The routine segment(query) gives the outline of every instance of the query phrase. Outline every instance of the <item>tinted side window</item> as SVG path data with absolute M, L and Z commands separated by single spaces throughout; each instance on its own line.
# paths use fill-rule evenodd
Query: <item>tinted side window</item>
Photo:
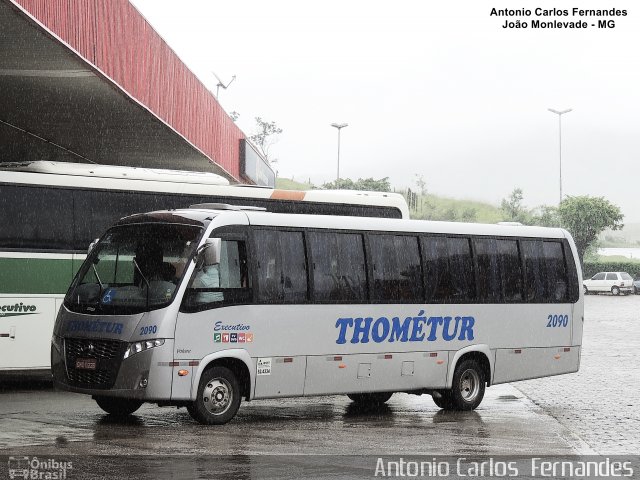
M 326 301 L 362 303 L 367 302 L 367 288 L 365 259 L 362 235 L 322 232 L 313 232 L 307 234 L 313 265 L 314 301 Z
M 306 257 L 302 232 L 288 232 L 264 230 L 257 230 L 255 233 L 256 259 L 258 282 L 258 301 L 265 303 L 301 303 L 307 301 L 307 282 Z
M 606 280 L 614 280 L 612 281 L 618 280 L 617 275 L 616 273 L 607 273 L 606 276 Z
M 522 265 L 519 254 L 518 243 L 516 240 L 501 240 L 496 240 L 498 256 L 501 265 L 504 300 L 508 302 L 522 302 L 522 284 L 523 280 L 522 271 Z
M 227 305 L 237 303 L 244 303 L 250 300 L 250 279 L 248 272 L 246 245 L 244 241 L 228 240 L 222 240 L 220 246 L 220 253 L 219 264 L 205 265 L 205 255 L 201 254 L 198 258 L 195 270 L 186 290 L 183 306 L 186 311 L 202 310 L 222 305 Z
M 568 301 L 573 303 L 578 301 L 582 287 L 578 282 L 576 263 L 570 246 L 567 240 L 563 240 L 563 247 L 567 269 L 568 280 L 569 286 Z
M 543 242 L 543 249 L 546 265 L 546 296 L 549 301 L 556 302 L 567 301 L 569 290 L 567 271 L 562 242 Z
M 422 282 L 422 274 L 418 241 L 418 237 L 393 235 L 370 235 L 369 240 L 371 251 L 371 260 L 373 268 L 373 300 L 380 302 L 412 301 L 419 302 L 423 301 Z
M 423 237 L 422 239 L 425 258 L 425 267 L 427 291 L 427 301 L 436 303 L 453 302 L 458 303 L 475 301 L 476 297 L 475 286 L 475 279 L 469 238 Z
M 562 242 L 557 241 L 523 240 L 522 245 L 525 268 L 525 300 L 529 302 L 560 302 L 569 300 L 569 285 L 565 257 Z
M 524 282 L 525 290 L 525 301 L 535 303 L 545 302 L 545 286 L 544 282 L 545 274 L 545 260 L 543 252 L 543 242 L 538 240 L 524 240 L 521 242 L 525 268 L 525 278 Z
M 448 267 L 448 258 L 446 237 L 422 237 L 423 252 L 425 259 L 426 297 L 427 302 L 432 303 L 445 302 L 449 297 L 449 293 L 451 289 L 451 280 Z
M 475 301 L 476 296 L 475 291 L 475 283 L 473 263 L 471 253 L 470 240 L 467 238 L 448 238 L 449 262 L 454 289 L 453 295 L 451 299 L 457 302 L 464 302 L 469 303 Z
M 91 242 L 96 238 L 101 236 L 111 225 L 122 217 L 136 213 L 143 213 L 154 209 L 154 195 L 107 191 L 83 191 L 79 190 L 73 192 L 75 206 L 74 215 L 74 245 L 75 249 L 86 250 Z
M 475 239 L 474 242 L 477 270 L 478 288 L 478 298 L 480 301 L 495 302 L 499 302 L 503 300 L 502 275 L 502 266 L 498 255 L 496 239 Z
M 46 187 L 31 187 L 7 185 L 1 185 L 0 190 L 0 247 L 30 249 L 66 249 L 71 250 L 73 246 L 73 200 L 71 190 Z M 85 251 L 89 244 L 84 245 Z
M 604 280 L 605 278 L 605 273 L 598 273 L 592 277 L 592 280 Z

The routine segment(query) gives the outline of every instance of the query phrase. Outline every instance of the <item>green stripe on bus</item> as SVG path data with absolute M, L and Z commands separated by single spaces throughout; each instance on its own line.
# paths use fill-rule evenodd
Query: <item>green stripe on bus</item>
M 34 258 L 0 258 L 0 293 L 5 294 L 65 294 L 72 280 L 75 273 L 81 264 L 82 260 Z

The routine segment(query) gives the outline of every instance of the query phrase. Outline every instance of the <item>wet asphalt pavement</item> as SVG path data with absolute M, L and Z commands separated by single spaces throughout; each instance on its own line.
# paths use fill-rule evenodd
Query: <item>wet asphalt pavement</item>
M 579 373 L 516 383 L 512 384 L 580 438 L 593 450 L 600 454 L 628 454 L 637 455 L 640 451 L 640 410 L 639 391 L 640 379 L 640 295 L 616 296 L 602 294 L 586 296 L 582 355 Z
M 489 389 L 481 407 L 473 412 L 455 413 L 440 411 L 427 395 L 420 397 L 397 393 L 386 405 L 375 411 L 361 412 L 344 396 L 319 397 L 303 399 L 257 401 L 243 404 L 236 418 L 227 425 L 211 427 L 201 426 L 191 419 L 185 409 L 145 406 L 127 421 L 115 420 L 101 412 L 90 398 L 82 395 L 49 391 L 17 392 L 3 395 L 0 425 L 0 454 L 27 455 L 35 451 L 48 454 L 105 454 L 109 455 L 146 454 L 198 454 L 215 453 L 220 455 L 255 454 L 370 454 L 394 453 L 415 454 L 528 454 L 534 452 L 571 453 L 582 447 L 564 427 L 509 385 Z
M 474 412 L 452 413 L 439 410 L 428 396 L 397 394 L 381 409 L 361 412 L 344 396 L 245 402 L 234 420 L 225 426 L 205 427 L 195 423 L 184 409 L 144 406 L 127 421 L 118 421 L 104 414 L 89 397 L 41 388 L 6 387 L 0 394 L 0 455 L 23 456 L 64 456 L 107 455 L 114 459 L 132 455 L 142 455 L 157 459 L 175 455 L 190 455 L 194 458 L 227 458 L 218 462 L 229 470 L 219 478 L 242 477 L 235 469 L 240 465 L 258 461 L 254 455 L 495 455 L 636 454 L 640 449 L 638 430 L 640 426 L 635 390 L 628 385 L 638 385 L 640 361 L 638 356 L 640 321 L 640 297 L 589 296 L 586 300 L 585 331 L 581 371 L 575 374 L 488 388 L 482 405 Z M 106 461 L 95 464 L 96 478 L 110 478 L 115 464 Z M 201 475 L 190 468 L 174 478 L 193 478 Z

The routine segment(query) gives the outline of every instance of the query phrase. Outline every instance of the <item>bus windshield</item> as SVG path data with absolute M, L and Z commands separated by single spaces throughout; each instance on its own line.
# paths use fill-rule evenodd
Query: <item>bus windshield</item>
M 95 246 L 83 264 L 65 299 L 65 305 L 71 310 L 84 313 L 121 314 L 131 314 L 161 308 L 171 303 L 188 264 L 193 255 L 202 232 L 202 228 L 179 224 L 148 223 L 115 227 L 108 231 Z

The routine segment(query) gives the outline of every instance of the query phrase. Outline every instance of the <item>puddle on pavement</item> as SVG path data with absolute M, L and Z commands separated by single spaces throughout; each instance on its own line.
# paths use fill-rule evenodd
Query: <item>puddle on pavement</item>
M 520 400 L 520 398 L 514 395 L 502 395 L 497 397 L 497 400 L 502 401 L 516 401 Z

